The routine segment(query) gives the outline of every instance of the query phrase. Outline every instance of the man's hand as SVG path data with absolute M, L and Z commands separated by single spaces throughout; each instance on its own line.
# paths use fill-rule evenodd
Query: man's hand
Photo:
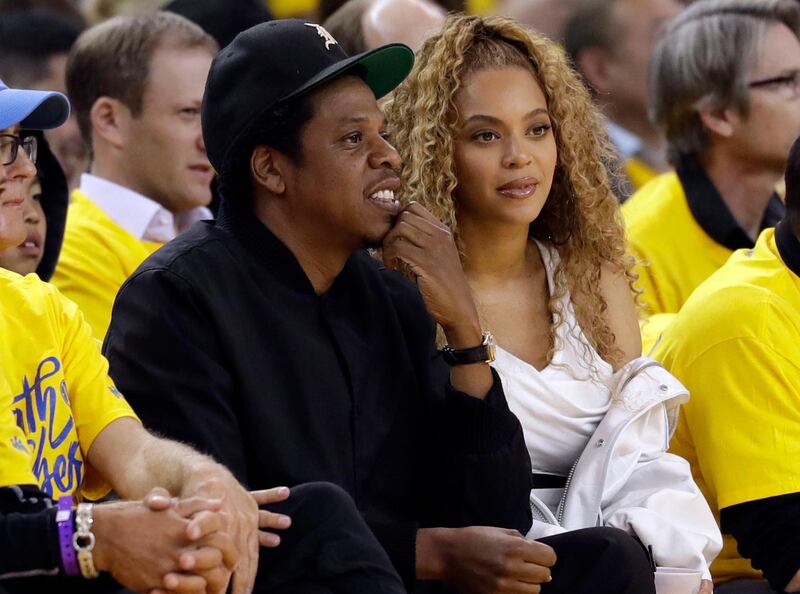
M 418 532 L 417 549 L 418 579 L 438 579 L 446 582 L 463 594 L 523 593 L 538 594 L 541 590 L 540 584 L 550 582 L 550 569 L 555 563 L 556 557 L 552 548 L 542 543 L 526 540 L 517 531 L 490 527 L 469 527 L 456 529 L 423 529 Z
M 183 551 L 178 558 L 178 564 L 183 573 L 168 573 L 162 579 L 163 589 L 152 590 L 150 594 L 184 593 L 197 591 L 209 594 L 225 594 L 239 556 L 229 536 L 221 532 L 223 520 L 220 514 L 212 513 L 211 509 L 198 511 L 190 505 L 193 500 L 180 500 L 171 497 L 164 488 L 154 488 L 143 501 L 153 511 L 161 511 L 174 507 L 179 515 L 189 520 L 185 534 L 189 540 L 196 543 L 196 547 Z M 221 507 L 221 501 L 208 501 L 215 511 Z
M 713 594 L 713 582 L 710 580 L 703 580 L 699 589 L 698 594 Z
M 94 531 L 96 538 L 94 559 L 97 570 L 110 572 L 122 585 L 137 591 L 146 591 L 165 586 L 165 576 L 187 570 L 208 573 L 214 582 L 225 564 L 234 565 L 236 561 L 234 545 L 220 530 L 222 519 L 217 511 L 222 503 L 218 501 L 194 498 L 179 503 L 164 511 L 153 511 L 143 502 L 120 502 L 98 505 L 94 508 Z M 200 575 L 185 576 L 180 585 L 180 592 L 224 592 L 225 584 L 210 583 Z M 195 517 L 192 522 L 186 517 Z
M 239 556 L 239 560 L 233 578 L 232 594 L 249 594 L 253 589 L 258 568 L 259 540 L 258 534 L 259 512 L 255 499 L 244 489 L 227 469 L 212 461 L 206 459 L 199 462 L 192 467 L 181 491 L 181 497 L 197 497 L 221 500 L 222 515 L 226 520 L 223 531 L 232 538 Z
M 476 347 L 482 343 L 482 330 L 471 290 L 462 267 L 457 247 L 449 229 L 418 203 L 412 202 L 398 215 L 396 223 L 383 240 L 383 260 L 388 269 L 394 269 L 399 261 L 406 263 L 415 277 L 422 297 L 430 314 L 443 329 L 449 346 L 458 349 Z M 480 399 L 484 398 L 493 385 L 493 378 L 489 367 L 483 364 L 453 366 L 450 373 L 451 384 L 455 389 Z
M 280 536 L 271 531 L 276 530 L 281 530 L 289 528 L 291 524 L 291 517 L 261 509 L 259 511 L 259 542 L 261 546 L 272 548 L 279 546 L 280 542 Z M 290 490 L 286 487 L 277 487 L 271 489 L 252 491 L 251 495 L 255 500 L 258 506 L 262 506 L 279 502 L 284 501 L 290 496 Z
M 415 276 L 422 296 L 431 315 L 447 333 L 467 326 L 476 326 L 478 330 L 468 346 L 474 346 L 480 343 L 481 333 L 471 291 L 464 274 L 456 244 L 449 229 L 418 203 L 412 202 L 398 215 L 396 223 L 383 240 L 383 260 L 388 269 L 394 269 L 399 261 L 405 262 Z

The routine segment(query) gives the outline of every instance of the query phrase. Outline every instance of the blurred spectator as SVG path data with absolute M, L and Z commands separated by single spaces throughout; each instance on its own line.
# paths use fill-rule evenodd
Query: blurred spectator
M 0 14 L 6 12 L 29 11 L 38 9 L 53 12 L 60 15 L 82 24 L 84 21 L 84 16 L 80 8 L 80 4 L 79 0 L 3 0 L 0 3 Z
M 82 31 L 81 23 L 51 11 L 37 10 L 25 10 L 0 15 L 0 76 L 11 86 L 42 90 L 46 89 L 66 93 L 65 72 L 68 52 Z M 64 171 L 70 189 L 77 187 L 81 174 L 88 166 L 88 150 L 81 136 L 75 116 L 71 116 L 63 126 L 46 132 L 46 136 Z
M 800 131 L 800 4 L 795 0 L 702 0 L 691 5 L 673 21 L 655 49 L 652 62 L 650 98 L 655 119 L 666 134 L 670 159 L 677 171 L 659 176 L 634 195 L 623 207 L 630 247 L 642 263 L 638 270 L 644 300 L 651 313 L 677 312 L 695 288 L 726 261 L 734 249 L 751 248 L 761 229 L 774 226 L 784 213 L 784 205 L 773 189 L 783 173 L 789 148 Z
M 318 22 L 325 22 L 337 11 L 343 6 L 349 2 L 349 0 L 320 0 L 317 10 L 317 18 Z M 446 12 L 459 12 L 465 10 L 466 6 L 464 0 L 432 0 L 431 3 L 439 6 Z M 277 9 L 275 12 L 276 16 L 279 16 Z M 340 26 L 346 26 L 344 23 Z
M 53 273 L 60 253 L 66 218 L 69 194 L 64 174 L 57 160 L 50 150 L 47 142 L 40 131 L 25 131 L 21 133 L 22 137 L 32 135 L 37 138 L 37 175 L 22 182 L 9 180 L 8 184 L 21 183 L 25 185 L 25 202 L 23 206 L 23 215 L 27 233 L 25 239 L 17 246 L 9 248 L 0 252 L 0 267 L 8 269 L 23 275 L 35 272 L 43 281 L 48 281 Z
M 147 256 L 195 221 L 212 216 L 206 207 L 211 198 L 210 184 L 213 174 L 203 143 L 199 115 L 205 81 L 217 43 L 189 20 L 166 11 L 138 17 L 118 17 L 86 31 L 74 46 L 67 68 L 67 85 L 81 131 L 93 153 L 91 173 L 82 175 L 80 186 L 72 195 L 62 253 L 52 282 L 80 306 L 98 338 L 104 337 L 117 289 Z
M 498 12 L 505 16 L 515 19 L 524 24 L 533 28 L 553 40 L 559 42 L 563 41 L 565 27 L 575 8 L 577 0 L 509 0 L 505 5 L 500 7 Z
M 167 0 L 87 0 L 84 4 L 84 11 L 87 21 L 91 24 L 96 24 L 117 16 L 132 16 L 146 14 L 158 10 L 165 4 Z
M 427 37 L 441 27 L 445 18 L 445 12 L 441 7 L 427 0 L 349 0 L 325 21 L 324 26 L 342 46 L 346 53 L 353 55 L 391 43 L 403 43 L 415 50 L 419 48 Z
M 624 176 L 617 180 L 615 192 L 622 201 L 659 173 L 668 169 L 663 133 L 648 120 L 647 74 L 651 53 L 665 22 L 679 13 L 683 6 L 676 0 L 578 0 L 573 13 L 567 22 L 565 30 L 565 46 L 574 64 L 595 94 L 595 99 L 608 119 L 607 130 L 620 158 Z
M 165 5 L 163 9 L 180 15 L 190 20 L 198 25 L 215 39 L 221 48 L 227 46 L 237 34 L 257 24 L 271 20 L 272 16 L 268 10 L 256 0 L 172 0 Z
M 725 547 L 712 568 L 717 583 L 715 593 L 800 592 L 800 567 L 798 542 L 800 498 L 800 269 L 800 140 L 791 149 L 786 174 L 786 216 L 775 229 L 763 230 L 754 248 L 739 250 L 693 293 L 666 331 L 654 355 L 684 382 L 693 396 L 682 409 L 679 427 L 671 445 L 674 451 L 691 461 L 695 477 L 717 516 L 725 536 Z M 769 585 L 759 578 L 761 570 Z

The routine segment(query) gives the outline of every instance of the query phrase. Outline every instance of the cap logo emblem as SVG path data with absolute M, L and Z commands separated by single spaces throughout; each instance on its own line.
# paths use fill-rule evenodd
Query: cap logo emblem
M 305 23 L 305 26 L 311 27 L 316 29 L 317 33 L 325 42 L 325 49 L 329 50 L 331 45 L 338 44 L 334 37 L 323 27 L 321 25 L 309 23 Z

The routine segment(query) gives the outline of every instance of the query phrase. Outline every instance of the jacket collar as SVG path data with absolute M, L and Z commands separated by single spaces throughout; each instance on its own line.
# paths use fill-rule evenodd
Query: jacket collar
M 785 219 L 777 225 L 775 233 L 775 239 L 779 254 L 784 263 L 796 276 L 800 277 L 800 241 L 793 231 L 787 220 Z
M 725 203 L 721 195 L 701 165 L 695 159 L 683 159 L 675 169 L 685 192 L 689 208 L 696 221 L 713 240 L 731 250 L 754 247 L 754 242 L 741 227 Z M 785 205 L 777 194 L 773 193 L 765 210 L 760 229 L 775 226 L 785 213 Z
M 223 199 L 215 225 L 226 231 L 245 247 L 255 263 L 267 270 L 281 281 L 296 291 L 316 295 L 313 286 L 291 250 L 259 219 L 250 211 L 245 212 L 237 208 L 233 208 Z

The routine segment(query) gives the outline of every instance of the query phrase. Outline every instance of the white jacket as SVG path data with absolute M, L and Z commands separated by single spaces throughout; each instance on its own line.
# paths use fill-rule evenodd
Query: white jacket
M 685 460 L 666 451 L 675 428 L 680 404 L 688 400 L 689 394 L 685 387 L 656 361 L 641 357 L 630 362 L 615 374 L 616 384 L 610 407 L 570 472 L 556 515 L 537 497 L 535 488 L 531 493 L 530 500 L 534 522 L 526 538 L 534 539 L 571 530 L 596 526 L 617 527 L 638 537 L 646 547 L 652 546 L 657 565 L 704 571 L 704 579 L 710 579 L 709 565 L 722 548 L 722 538 L 710 508 L 692 478 L 689 465 Z

